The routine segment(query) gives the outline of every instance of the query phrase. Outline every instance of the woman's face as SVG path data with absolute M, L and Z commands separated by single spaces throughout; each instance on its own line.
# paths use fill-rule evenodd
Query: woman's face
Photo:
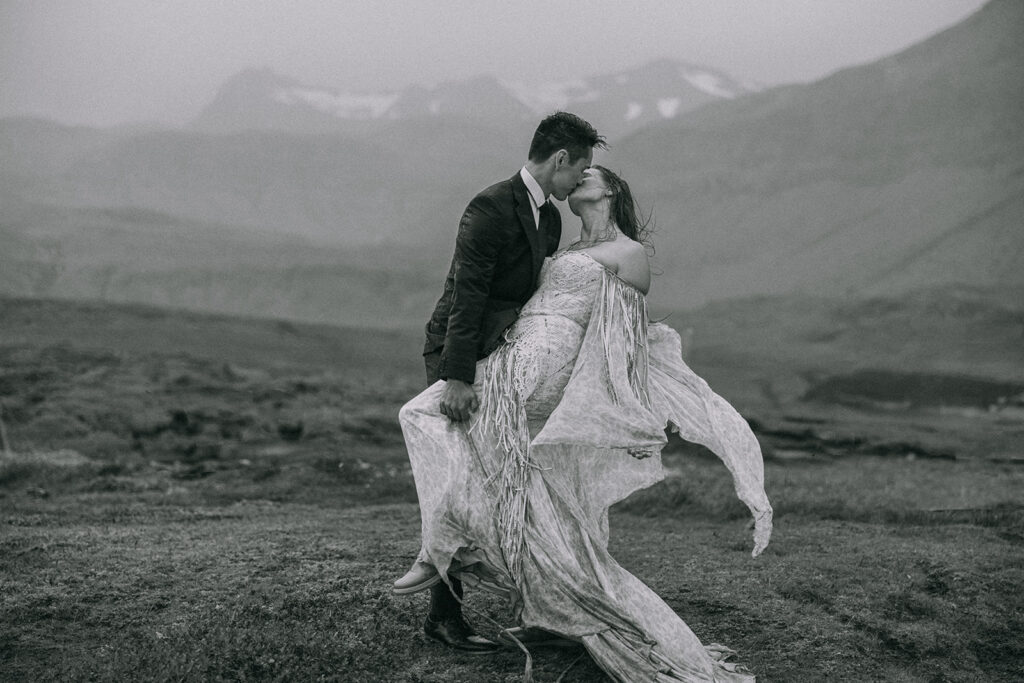
M 570 209 L 574 214 L 579 215 L 582 206 L 588 203 L 592 204 L 602 202 L 610 197 L 610 191 L 600 171 L 591 168 L 583 171 L 583 181 L 567 196 Z

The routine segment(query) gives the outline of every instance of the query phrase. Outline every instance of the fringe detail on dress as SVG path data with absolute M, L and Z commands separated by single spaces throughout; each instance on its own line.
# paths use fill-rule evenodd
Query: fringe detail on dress
M 502 468 L 491 476 L 489 483 L 498 480 L 497 510 L 499 535 L 506 565 L 513 580 L 518 581 L 521 575 L 522 548 L 526 513 L 526 489 L 530 466 L 530 436 L 521 379 L 517 374 L 515 344 L 506 344 L 498 349 L 491 358 L 482 391 L 480 429 L 495 437 L 497 446 L 505 455 Z
M 497 520 L 502 552 L 510 575 L 517 582 L 521 575 L 523 537 L 526 522 L 527 488 L 530 468 L 536 466 L 531 462 L 530 445 L 531 440 L 525 403 L 527 390 L 519 349 L 513 340 L 498 348 L 490 357 L 482 389 L 481 404 L 481 419 L 477 424 L 504 455 L 501 469 L 493 473 L 487 483 L 497 482 Z M 640 291 L 603 268 L 601 291 L 592 316 L 599 316 L 605 361 L 608 367 L 615 367 L 624 351 L 625 367 L 629 385 L 635 398 L 648 410 L 651 406 L 648 388 L 648 369 L 649 357 L 647 339 L 648 314 L 646 299 Z M 651 456 L 652 452 L 643 449 L 630 455 L 640 458 Z M 619 404 L 613 382 L 608 385 L 612 400 Z
M 620 329 L 625 335 L 625 361 L 628 380 L 634 395 L 646 409 L 651 407 L 647 386 L 649 361 L 647 340 L 648 314 L 646 298 L 638 289 L 622 280 L 613 273 L 605 269 L 597 309 L 594 313 L 602 323 L 602 336 L 605 360 L 609 367 L 614 367 L 612 360 L 613 349 L 621 342 L 614 333 Z M 609 388 L 613 401 L 619 403 L 613 384 Z

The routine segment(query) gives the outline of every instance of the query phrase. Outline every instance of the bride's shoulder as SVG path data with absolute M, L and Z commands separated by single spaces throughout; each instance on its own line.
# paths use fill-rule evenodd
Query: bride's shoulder
M 617 253 L 616 256 L 621 264 L 636 267 L 647 266 L 649 262 L 647 250 L 643 243 L 628 238 L 624 238 L 617 241 L 615 245 Z
M 618 262 L 616 273 L 619 277 L 646 294 L 650 288 L 651 278 L 649 260 L 645 246 L 641 243 L 631 240 L 627 240 L 619 247 Z
M 647 248 L 643 243 L 632 239 L 627 238 L 619 241 L 622 243 L 622 250 L 631 258 L 640 258 L 647 259 Z

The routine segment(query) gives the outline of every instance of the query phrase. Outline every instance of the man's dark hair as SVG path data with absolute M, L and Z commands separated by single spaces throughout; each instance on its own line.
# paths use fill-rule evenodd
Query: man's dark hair
M 607 145 L 603 136 L 599 134 L 591 124 L 578 116 L 567 112 L 557 112 L 548 116 L 538 125 L 530 146 L 529 159 L 535 162 L 542 162 L 560 149 L 567 149 L 570 163 L 574 163 L 590 149 L 595 148 L 607 149 Z

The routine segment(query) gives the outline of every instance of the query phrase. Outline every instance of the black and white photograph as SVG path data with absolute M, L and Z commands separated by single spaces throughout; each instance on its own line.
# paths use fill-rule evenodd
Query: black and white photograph
M 1024 677 L 1024 0 L 518 0 L 0 0 L 0 681 L 332 681 L 349 683 L 1008 682 Z

